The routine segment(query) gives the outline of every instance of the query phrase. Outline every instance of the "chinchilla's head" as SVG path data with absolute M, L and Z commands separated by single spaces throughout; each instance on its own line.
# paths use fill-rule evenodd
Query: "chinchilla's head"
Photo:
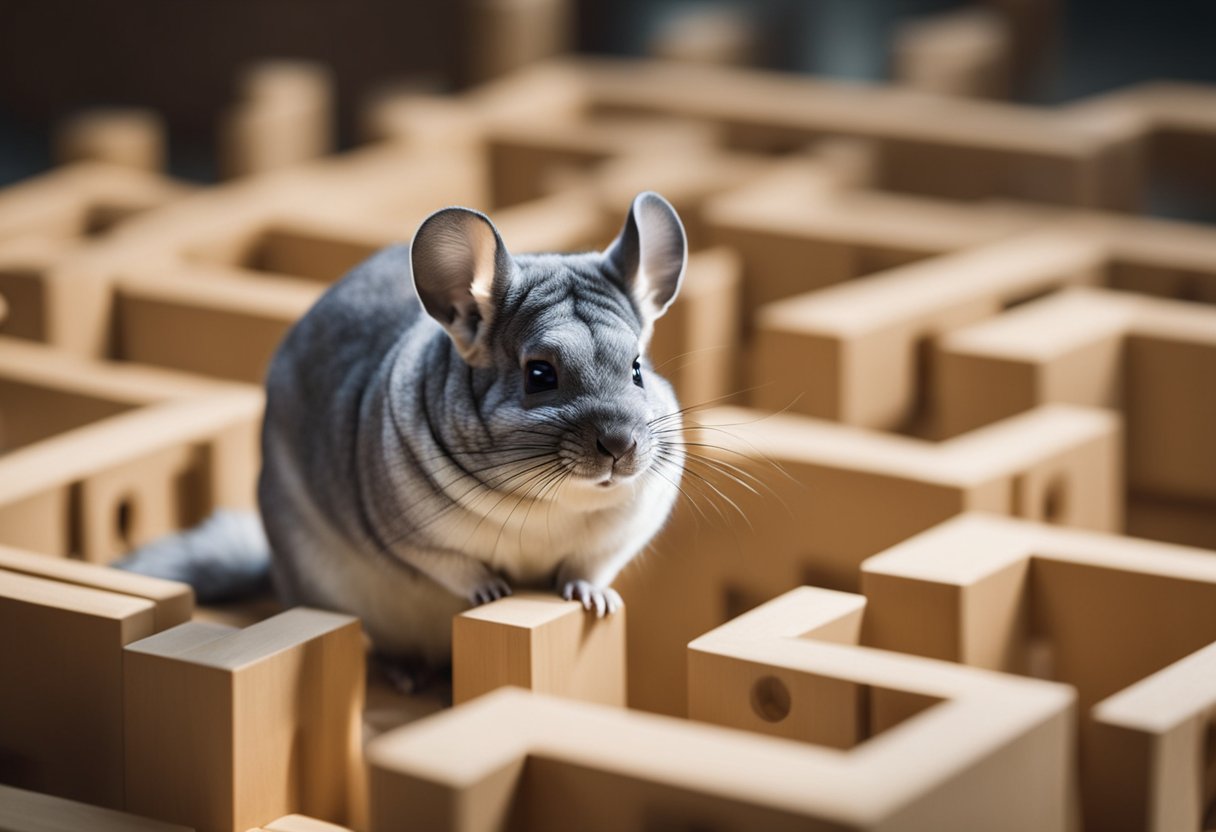
M 469 419 L 468 432 L 493 449 L 504 476 L 521 469 L 544 473 L 532 498 L 545 498 L 575 490 L 602 504 L 624 496 L 648 475 L 677 480 L 683 456 L 678 438 L 680 416 L 671 386 L 652 369 L 646 354 L 654 324 L 676 297 L 685 269 L 688 249 L 682 224 L 668 201 L 648 191 L 635 198 L 619 236 L 603 253 L 510 255 L 492 222 L 484 214 L 463 208 L 447 208 L 427 217 L 417 232 L 410 250 L 415 287 L 425 310 L 445 328 L 461 357 L 470 367 L 469 401 L 458 409 Z

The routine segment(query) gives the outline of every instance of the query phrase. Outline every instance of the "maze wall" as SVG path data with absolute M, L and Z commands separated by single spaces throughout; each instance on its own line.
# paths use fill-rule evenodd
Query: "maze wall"
M 1145 214 L 1147 197 L 1174 182 L 1216 207 L 1216 89 L 1150 84 L 1046 110 L 983 98 L 1009 89 L 1016 49 L 990 18 L 961 16 L 902 32 L 897 85 L 868 87 L 708 64 L 568 58 L 533 64 L 458 95 L 386 95 L 367 108 L 368 141 L 347 153 L 331 153 L 332 84 L 322 68 L 278 62 L 251 69 L 219 134 L 226 182 L 199 188 L 163 175 L 164 128 L 148 113 L 91 111 L 62 126 L 57 169 L 0 192 L 0 785 L 0 829 L 271 830 L 1052 830 L 1196 832 L 1216 824 L 1216 229 Z M 456 618 L 451 709 L 434 694 L 403 695 L 366 658 L 357 618 L 313 609 L 278 610 L 272 599 L 239 608 L 197 608 L 188 588 L 104 568 L 131 548 L 224 509 L 252 507 L 263 374 L 279 338 L 331 282 L 439 207 L 458 203 L 490 212 L 511 251 L 591 250 L 611 241 L 633 194 L 659 190 L 685 219 L 691 252 L 683 293 L 656 330 L 652 358 L 690 408 L 684 495 L 668 527 L 617 583 L 627 610 L 602 621 L 551 595 L 519 594 Z M 726 58 L 676 29 L 656 51 Z

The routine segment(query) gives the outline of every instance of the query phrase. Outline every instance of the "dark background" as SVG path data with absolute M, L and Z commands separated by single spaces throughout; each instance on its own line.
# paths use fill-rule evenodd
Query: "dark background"
M 170 129 L 170 172 L 203 182 L 215 179 L 214 132 L 219 113 L 231 101 L 236 74 L 243 64 L 265 57 L 312 58 L 329 64 L 336 78 L 342 144 L 354 142 L 355 113 L 364 95 L 381 84 L 404 80 L 426 90 L 460 89 L 465 56 L 463 2 L 453 0 L 0 0 L 0 185 L 51 167 L 49 133 L 56 119 L 85 106 L 130 105 L 152 107 L 165 117 Z M 1134 2 L 1111 0 L 995 0 L 991 5 L 1030 10 L 1046 34 L 1040 53 L 1029 56 L 1034 70 L 1017 99 L 1050 104 L 1156 78 L 1216 81 L 1216 0 L 1169 0 Z M 650 37 L 668 16 L 690 6 L 729 6 L 749 19 L 763 48 L 755 64 L 775 69 L 871 80 L 887 78 L 890 36 L 901 20 L 965 4 L 940 0 L 578 0 L 575 42 L 579 51 L 623 55 L 643 54 Z

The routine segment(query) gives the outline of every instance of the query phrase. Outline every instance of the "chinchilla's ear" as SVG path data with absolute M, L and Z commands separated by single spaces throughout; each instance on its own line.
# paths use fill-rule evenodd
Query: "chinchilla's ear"
M 635 197 L 621 232 L 604 253 L 604 258 L 630 291 L 650 323 L 665 312 L 677 294 L 687 263 L 687 243 L 682 223 L 673 207 L 657 193 L 646 191 Z
M 492 222 L 482 213 L 466 208 L 453 207 L 439 210 L 425 219 L 414 236 L 410 253 L 414 287 L 426 311 L 446 329 L 464 360 L 473 366 L 484 363 L 485 340 L 492 318 L 494 289 L 507 279 L 511 265 L 510 256 Z

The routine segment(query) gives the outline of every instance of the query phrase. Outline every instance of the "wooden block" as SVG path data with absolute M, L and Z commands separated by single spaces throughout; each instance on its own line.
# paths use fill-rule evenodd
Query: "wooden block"
M 239 631 L 225 626 L 190 623 L 129 645 L 124 658 L 126 806 L 131 811 L 209 830 L 240 832 L 295 811 L 340 823 L 357 822 L 360 815 L 360 717 L 364 686 L 364 658 L 359 621 L 347 616 L 298 607 Z
M 160 273 L 134 273 L 117 278 L 115 287 L 116 342 L 113 355 L 117 359 L 261 385 L 275 349 L 293 323 L 307 311 L 323 291 L 323 286 L 285 276 L 251 275 L 244 270 L 215 266 L 184 264 L 167 279 Z
M 1078 289 L 1039 300 L 987 321 L 957 330 L 941 339 L 937 376 L 942 432 L 949 436 L 1044 402 L 1065 402 L 1106 407 L 1122 411 L 1125 416 L 1129 488 L 1153 498 L 1216 503 L 1216 445 L 1207 426 L 1216 422 L 1216 312 L 1204 306 L 1095 289 Z
M 802 586 L 786 593 L 694 640 L 688 647 L 689 677 L 689 717 L 695 720 L 847 750 L 858 748 L 936 707 L 981 693 L 965 686 L 974 680 L 949 676 L 960 668 L 955 665 L 933 664 L 922 666 L 904 664 L 906 656 L 856 647 L 867 602 L 860 596 Z M 1045 804 L 1036 805 L 1021 822 L 1028 828 L 1045 824 L 1067 828 L 1076 785 L 1070 736 L 1060 748 L 1058 738 L 1042 744 L 1040 763 L 1055 767 L 1061 779 Z M 1005 772 L 979 776 L 965 787 L 988 796 L 960 792 L 946 800 L 945 814 L 955 816 L 969 803 L 990 807 L 1003 802 L 1004 784 L 1027 777 Z M 918 758 L 942 765 L 956 750 L 947 746 L 956 733 L 944 728 L 938 736 L 943 745 L 920 752 Z M 831 642 L 837 655 L 856 654 L 845 666 L 855 672 L 841 673 L 837 667 L 814 661 L 822 642 Z M 987 766 L 1004 769 L 1027 751 L 1017 745 L 993 750 Z
M 894 269 L 857 281 L 775 303 L 758 312 L 752 381 L 762 384 L 752 403 L 767 410 L 791 407 L 796 411 L 861 426 L 937 435 L 936 414 L 931 412 L 932 362 L 922 355 L 936 336 L 993 315 L 1009 305 L 1062 286 L 1094 284 L 1101 279 L 1104 254 L 1101 246 L 1082 236 L 1044 230 Z
M 681 653 L 687 641 L 767 599 L 803 584 L 853 591 L 859 584 L 859 565 L 870 556 L 962 511 L 984 510 L 1081 527 L 1115 531 L 1122 526 L 1121 439 L 1116 416 L 1101 410 L 1053 405 L 940 444 L 868 431 L 798 416 L 732 408 L 707 409 L 694 418 L 705 429 L 688 431 L 697 456 L 688 462 L 681 487 L 686 492 L 670 524 L 655 541 L 653 554 L 628 568 L 616 586 L 630 607 L 629 662 L 629 706 L 677 715 L 683 714 L 686 690 Z
M 154 627 L 156 632 L 190 621 L 194 610 L 194 595 L 190 587 L 179 583 L 73 561 L 68 559 L 54 558 L 0 545 L 0 571 L 15 573 L 71 585 L 85 587 L 146 600 L 153 604 Z
M 606 249 L 619 231 L 621 207 L 632 203 L 628 200 L 617 206 L 610 217 L 587 189 L 580 188 L 544 196 L 494 212 L 494 221 L 508 249 L 513 253 L 600 250 Z
M 113 108 L 88 110 L 73 115 L 57 126 L 55 138 L 57 160 L 61 165 L 81 161 L 97 161 L 155 172 L 164 170 L 166 158 L 166 138 L 164 120 L 154 111 L 134 108 L 124 109 Z
M 896 546 L 862 565 L 862 585 L 868 601 L 862 643 L 984 667 L 1033 674 L 1072 684 L 1077 690 L 1084 739 L 1089 737 L 1094 705 L 1216 641 L 1216 557 L 1209 551 L 1061 528 L 979 514 L 957 518 Z M 1119 747 L 1081 745 L 1081 766 L 1084 806 L 1104 816 L 1122 800 L 1105 791 L 1113 765 L 1133 780 L 1144 765 L 1144 746 L 1115 744 Z M 1194 764 L 1179 773 L 1182 783 L 1160 782 L 1161 789 L 1194 789 Z M 1194 707 L 1195 699 L 1211 701 L 1206 685 L 1186 700 L 1172 700 L 1180 712 Z M 1164 679 L 1145 682 L 1151 691 L 1169 684 L 1174 670 L 1166 669 Z M 1103 759 L 1110 750 L 1129 755 L 1125 769 L 1119 759 Z M 1125 819 L 1137 829 L 1143 816 Z M 1132 790 L 1125 795 L 1132 800 L 1144 792 Z M 1138 701 L 1134 687 L 1127 699 Z
M 573 10 L 568 0 L 473 0 L 466 10 L 467 36 L 466 49 L 462 57 L 464 81 L 474 83 L 489 80 L 525 67 L 535 62 L 567 51 L 572 45 Z
M 646 190 L 653 190 L 663 195 L 676 209 L 684 226 L 690 250 L 694 251 L 712 244 L 710 231 L 702 215 L 704 209 L 718 195 L 741 187 L 774 165 L 770 160 L 755 154 L 724 151 L 718 148 L 694 146 L 690 147 L 664 147 L 609 159 L 597 166 L 589 177 L 604 211 L 617 223 L 623 206 L 629 205 L 636 194 Z
M 189 620 L 193 607 L 193 594 L 186 586 L 0 547 L 0 626 L 9 636 L 0 647 L 0 663 L 6 670 L 0 685 L 0 782 L 114 808 L 124 807 L 122 653 L 124 645 Z
M 1216 518 L 1209 503 L 1201 502 L 1189 502 L 1148 497 L 1131 493 L 1127 506 L 1126 533 L 1132 536 L 1172 542 L 1216 551 Z
M 915 91 L 799 78 L 732 68 L 595 59 L 579 63 L 592 105 L 598 111 L 660 114 L 695 119 L 725 127 L 729 146 L 760 150 L 790 150 L 827 135 L 878 141 L 883 157 L 882 188 L 962 200 L 1008 197 L 1065 205 L 1102 207 L 1112 200 L 1102 187 L 1128 163 L 1118 152 L 1129 139 L 1125 133 L 1094 122 L 1079 124 L 1046 109 L 927 95 Z
M 487 149 L 491 174 L 491 202 L 493 207 L 501 208 L 549 195 L 572 176 L 618 156 L 680 151 L 712 145 L 715 131 L 704 125 L 671 119 L 626 117 L 586 117 L 578 119 L 552 119 L 496 125 L 487 135 Z
M 1143 205 L 1154 191 L 1163 192 L 1185 205 L 1197 203 L 1202 211 L 1216 204 L 1216 172 L 1210 162 L 1212 152 L 1216 145 L 1216 118 L 1212 114 L 1216 98 L 1216 88 L 1209 84 L 1170 82 L 1151 82 L 1126 87 L 1076 102 L 1064 109 L 1062 116 L 1079 124 L 1113 124 L 1128 135 L 1134 148 L 1127 187 L 1131 194 L 1134 208 Z
M 893 79 L 896 83 L 928 92 L 949 95 L 988 98 L 1004 98 L 1010 95 L 1012 84 L 1012 54 L 1011 33 L 1004 18 L 990 9 L 965 8 L 937 14 L 915 17 L 897 28 L 892 49 Z
M 56 265 L 75 249 L 75 243 L 71 241 L 33 237 L 20 237 L 0 243 L 0 299 L 4 304 L 4 313 L 0 318 L 0 334 L 36 341 L 48 341 L 51 327 L 51 306 L 54 289 L 51 285 L 51 274 Z
M 575 602 L 566 602 L 549 595 L 523 593 L 458 614 L 453 623 L 453 700 L 460 704 L 497 688 L 510 685 L 544 693 L 623 707 L 625 703 L 625 639 L 626 619 L 624 609 L 601 620 Z
M 372 830 L 566 829 L 574 815 L 587 830 L 661 828 L 878 830 L 1065 829 L 1072 695 L 1066 688 L 837 645 L 791 640 L 798 665 L 812 673 L 920 690 L 946 700 L 863 748 L 847 751 L 508 689 L 501 690 L 378 738 L 370 745 Z
M 126 367 L 75 358 L 44 347 L 0 338 L 0 391 L 4 392 L 3 456 L 0 466 L 0 542 L 60 556 L 71 554 L 96 562 L 106 562 L 159 534 L 198 522 L 217 507 L 251 507 L 258 464 L 257 442 L 263 396 L 259 390 L 242 385 L 228 385 L 150 368 Z
M 194 832 L 187 827 L 164 823 L 113 810 L 85 804 L 31 791 L 22 790 L 0 785 L 0 829 L 4 832 L 70 832 L 85 829 L 95 832 Z
M 297 814 L 282 817 L 261 828 L 263 832 L 351 832 L 347 828 L 323 821 Z
M 333 117 L 332 82 L 328 69 L 322 65 L 301 61 L 266 61 L 246 69 L 241 81 L 240 99 L 224 117 L 219 136 L 221 167 L 226 177 L 240 177 L 282 169 L 325 155 L 332 150 Z
M 116 165 L 97 162 L 77 162 L 9 186 L 0 193 L 0 240 L 24 236 L 71 237 L 97 236 L 134 215 L 178 200 L 190 193 L 193 189 L 154 173 Z
M 1089 792 L 1095 797 L 1086 806 L 1086 822 L 1113 832 L 1140 830 L 1155 832 L 1176 829 L 1202 828 L 1209 814 L 1212 798 L 1209 769 L 1212 764 L 1212 715 L 1216 700 L 1216 641 L 1095 705 L 1085 740 L 1090 752 Z
M 843 189 L 838 184 L 864 176 L 865 161 L 843 159 L 839 141 L 833 150 L 782 164 L 773 175 L 762 177 L 745 187 L 713 198 L 705 204 L 704 214 L 710 240 L 736 249 L 743 259 L 745 274 L 745 316 L 749 323 L 761 305 L 920 260 L 985 244 L 1033 227 L 1040 220 L 1030 213 L 993 206 L 985 208 L 901 194 Z M 849 155 L 859 155 L 855 146 Z

